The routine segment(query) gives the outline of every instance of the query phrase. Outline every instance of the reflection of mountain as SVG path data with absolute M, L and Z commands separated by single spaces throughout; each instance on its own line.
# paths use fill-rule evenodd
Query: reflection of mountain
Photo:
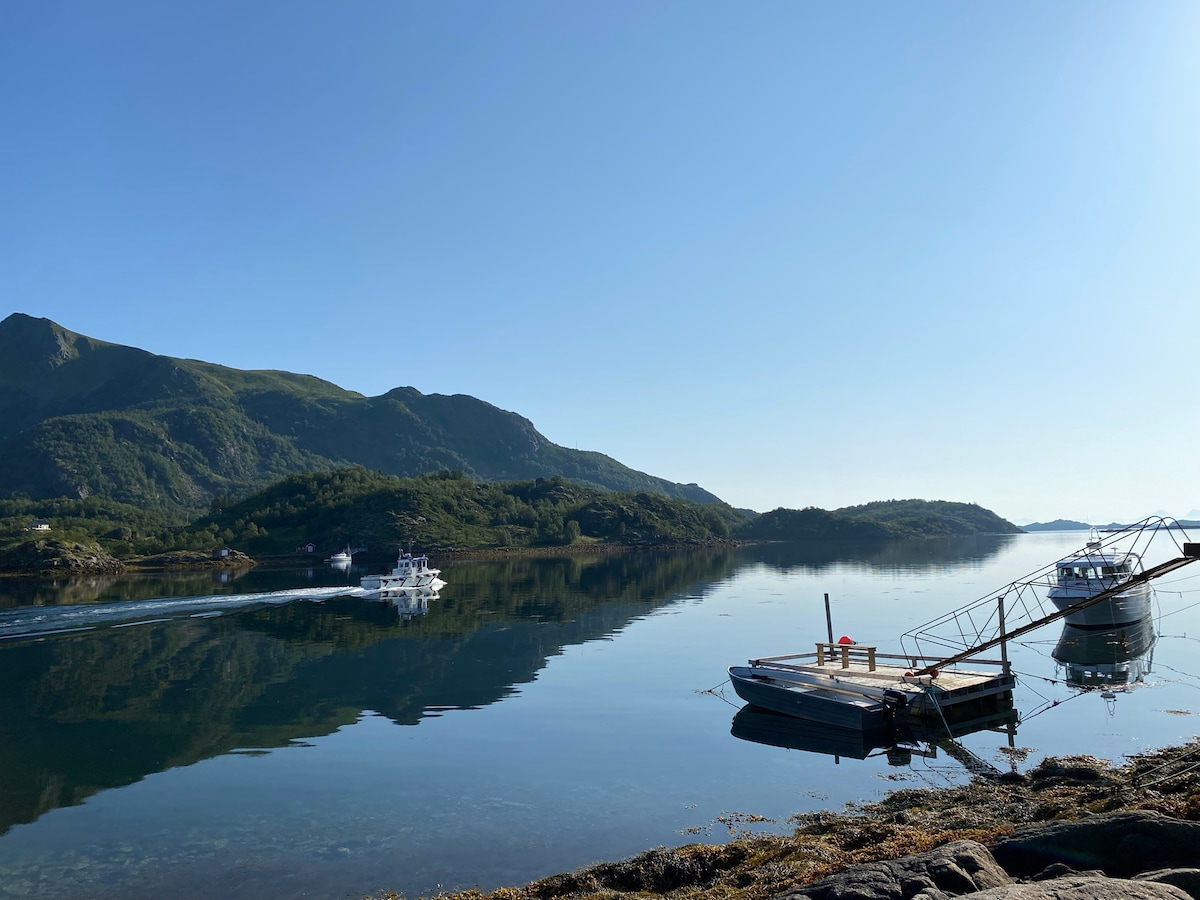
M 997 554 L 1014 539 L 1014 535 L 973 535 L 945 538 L 932 538 L 917 540 L 891 540 L 815 541 L 799 543 L 774 543 L 753 545 L 742 550 L 743 558 L 784 570 L 801 569 L 821 570 L 839 564 L 859 565 L 878 570 L 892 570 L 910 572 L 931 571 L 981 564 Z
M 168 580 L 152 575 L 130 575 L 120 576 L 104 573 L 47 578 L 43 577 L 5 577 L 0 604 L 0 609 L 39 606 L 60 606 L 107 602 L 144 600 L 168 596 L 183 597 L 210 593 L 218 585 L 240 580 L 248 573 L 246 569 L 207 569 L 198 572 L 176 573 Z
M 495 703 L 530 681 L 561 648 L 610 635 L 656 608 L 728 575 L 734 566 L 729 554 L 644 555 L 595 560 L 528 560 L 454 567 L 452 584 L 424 615 L 404 618 L 391 603 L 343 597 L 318 603 L 298 602 L 216 618 L 176 620 L 100 630 L 39 641 L 0 643 L 0 829 L 31 820 L 52 808 L 78 803 L 97 790 L 133 783 L 149 774 L 242 748 L 282 746 L 294 740 L 331 733 L 369 708 L 405 725 L 447 708 L 470 708 Z
M 1153 648 L 1156 640 L 1152 617 L 1145 617 L 1137 622 L 1112 629 L 1095 629 L 1064 625 L 1062 633 L 1052 653 L 1053 658 L 1064 666 L 1067 683 L 1077 687 L 1086 688 L 1140 683 L 1150 668 Z

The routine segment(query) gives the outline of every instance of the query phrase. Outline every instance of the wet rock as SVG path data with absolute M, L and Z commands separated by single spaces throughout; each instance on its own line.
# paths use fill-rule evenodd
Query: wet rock
M 976 892 L 988 888 L 1011 884 L 1011 879 L 997 864 L 985 847 L 973 841 L 955 841 L 926 852 L 893 860 L 865 864 L 780 895 L 776 900 L 848 900 L 852 898 L 872 900 L 937 900 Z

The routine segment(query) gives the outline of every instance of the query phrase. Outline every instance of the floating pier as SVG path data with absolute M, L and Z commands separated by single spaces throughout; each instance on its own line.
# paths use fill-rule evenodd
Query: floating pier
M 960 726 L 1001 715 L 1012 708 L 1015 679 L 1003 661 L 973 660 L 976 665 L 994 665 L 1001 669 L 996 673 L 953 668 L 928 670 L 929 660 L 879 653 L 875 646 L 839 643 L 817 643 L 813 653 L 751 659 L 750 669 L 768 672 L 774 679 L 791 680 L 825 690 L 887 702 L 911 721 L 921 724 Z
M 828 641 L 816 643 L 812 653 L 754 658 L 746 666 L 729 667 L 730 679 L 739 697 L 753 705 L 813 722 L 840 727 L 882 729 L 942 727 L 948 730 L 994 727 L 990 723 L 1003 719 L 1012 721 L 1014 678 L 1008 660 L 1007 643 L 1046 625 L 1109 600 L 1200 559 L 1200 543 L 1175 541 L 1179 555 L 1142 571 L 1104 572 L 1075 577 L 1098 581 L 1103 588 L 1067 604 L 1049 610 L 1041 594 L 1056 585 L 1052 578 L 1057 562 L 900 637 L 904 654 L 880 654 L 875 646 L 854 644 L 846 637 L 834 643 L 828 593 L 825 597 Z M 1168 527 L 1168 520 L 1153 517 L 1089 543 L 1082 553 L 1089 559 L 1121 541 L 1134 543 Z M 1000 660 L 979 659 L 979 654 L 998 647 Z M 960 669 L 958 664 L 966 662 L 998 671 Z M 1141 559 L 1141 555 L 1131 551 L 1121 558 Z M 941 654 L 936 656 L 922 649 L 921 643 Z

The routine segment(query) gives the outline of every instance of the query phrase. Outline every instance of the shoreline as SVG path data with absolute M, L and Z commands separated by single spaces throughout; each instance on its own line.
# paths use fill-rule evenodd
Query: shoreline
M 873 864 L 896 861 L 966 840 L 992 849 L 1028 828 L 1052 828 L 1069 823 L 1095 829 L 1119 814 L 1138 813 L 1156 821 L 1192 823 L 1200 830 L 1200 737 L 1186 743 L 1130 756 L 1120 765 L 1086 755 L 1048 757 L 1027 772 L 996 781 L 975 778 L 963 785 L 934 788 L 898 788 L 876 802 L 848 804 L 842 812 L 822 811 L 794 815 L 787 821 L 796 828 L 790 835 L 753 834 L 756 816 L 731 813 L 727 826 L 743 830 L 725 844 L 692 843 L 672 848 L 657 847 L 623 861 L 594 864 L 572 872 L 557 874 L 523 885 L 484 891 L 474 889 L 437 894 L 438 900 L 610 900 L 617 897 L 723 900 L 768 900 L 788 893 L 801 895 L 815 882 L 844 874 L 852 880 L 855 872 Z M 1129 861 L 1106 856 L 1099 848 L 1090 870 L 1119 871 Z M 404 900 L 398 892 L 371 894 L 367 900 Z M 1080 874 L 1063 863 L 1056 876 Z M 1196 860 L 1189 865 L 1200 866 L 1200 842 L 1194 841 Z
M 198 552 L 181 551 L 147 557 L 109 558 L 96 561 L 19 567 L 0 567 L 0 577 L 47 577 L 70 576 L 89 577 L 102 574 L 118 575 L 128 571 L 143 573 L 272 567 L 302 566 L 325 561 L 313 555 L 292 553 L 252 557 L 239 551 L 232 551 L 227 557 L 217 558 Z M 757 542 L 720 541 L 715 542 L 644 544 L 584 543 L 560 546 L 479 548 L 436 548 L 422 553 L 432 559 L 458 561 L 586 557 L 600 557 L 636 552 L 673 552 L 724 549 L 746 546 Z M 395 551 L 362 551 L 359 555 L 377 565 L 395 559 Z

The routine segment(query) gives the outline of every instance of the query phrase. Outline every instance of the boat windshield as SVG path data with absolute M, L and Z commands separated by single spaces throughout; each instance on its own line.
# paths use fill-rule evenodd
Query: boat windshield
M 1091 580 L 1101 578 L 1115 578 L 1129 575 L 1132 571 L 1128 562 L 1122 562 L 1110 565 L 1094 566 L 1079 565 L 1075 566 L 1060 566 L 1058 570 L 1058 578 L 1060 583 L 1076 580 Z

